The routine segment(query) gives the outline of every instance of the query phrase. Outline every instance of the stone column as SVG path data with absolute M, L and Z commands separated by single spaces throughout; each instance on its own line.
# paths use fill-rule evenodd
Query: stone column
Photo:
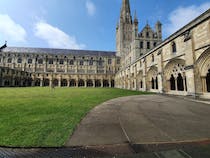
M 53 81 L 50 77 L 49 82 L 49 87 L 53 87 L 52 86 L 53 82 L 52 84 Z
M 207 77 L 203 77 L 201 78 L 202 82 L 203 92 L 206 93 L 207 91 L 206 78 Z
M 61 77 L 59 77 L 58 82 L 58 87 L 61 87 Z
M 101 87 L 103 87 L 103 80 L 104 79 L 100 80 L 101 84 Z
M 67 79 L 67 87 L 70 87 L 70 79 Z
M 43 87 L 43 78 L 41 78 L 40 81 L 40 87 Z
M 84 82 L 85 84 L 85 88 L 87 88 L 87 79 L 85 79 Z
M 186 70 L 186 71 L 185 75 L 186 73 L 186 78 L 188 90 L 187 89 L 188 95 L 192 95 L 195 96 L 196 95 L 195 86 L 195 80 L 194 75 L 195 77 L 194 72 L 194 70 L 192 69 L 190 69 Z

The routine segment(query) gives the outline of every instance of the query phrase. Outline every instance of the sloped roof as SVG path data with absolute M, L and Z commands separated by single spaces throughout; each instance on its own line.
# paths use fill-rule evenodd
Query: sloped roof
M 1 52 L 10 53 L 23 53 L 40 54 L 45 54 L 62 55 L 71 55 L 88 56 L 115 56 L 116 54 L 116 52 L 106 51 L 102 51 L 84 50 L 79 50 L 65 49 L 61 49 L 43 48 L 39 48 L 21 47 L 7 47 L 3 49 L 2 48 Z

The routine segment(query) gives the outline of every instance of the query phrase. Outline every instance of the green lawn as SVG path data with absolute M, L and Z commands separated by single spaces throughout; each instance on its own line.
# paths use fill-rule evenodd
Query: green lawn
M 56 147 L 63 146 L 69 138 L 76 126 L 87 113 L 89 111 L 95 106 L 107 100 L 118 97 L 132 95 L 136 95 L 143 94 L 142 92 L 122 90 L 118 89 L 104 89 L 100 88 L 96 89 L 87 88 L 89 89 L 75 88 L 56 88 L 54 91 L 49 88 L 0 88 L 0 146 L 27 147 Z

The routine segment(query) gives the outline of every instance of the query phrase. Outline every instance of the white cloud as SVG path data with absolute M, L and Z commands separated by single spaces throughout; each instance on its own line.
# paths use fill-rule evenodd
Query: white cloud
M 166 24 L 165 28 L 167 35 L 169 35 L 173 33 L 190 22 L 191 21 L 204 12 L 208 9 L 210 8 L 210 2 L 199 5 L 201 6 L 196 6 L 194 5 L 186 7 L 180 7 L 171 12 L 168 19 L 169 19 L 169 24 Z
M 86 2 L 86 8 L 89 15 L 92 16 L 95 14 L 96 9 L 95 5 L 92 1 L 88 0 Z
M 16 23 L 15 22 L 11 17 L 5 14 L 0 14 L 0 39 L 3 40 L 8 40 L 10 42 L 25 42 L 26 40 L 26 36 L 27 34 L 24 28 L 20 25 Z
M 51 25 L 45 22 L 41 21 L 35 24 L 35 36 L 37 36 L 39 38 L 44 40 L 48 43 L 49 47 L 56 48 L 76 49 L 82 49 L 86 46 L 83 44 L 78 44 L 75 37 L 70 36 L 58 28 Z

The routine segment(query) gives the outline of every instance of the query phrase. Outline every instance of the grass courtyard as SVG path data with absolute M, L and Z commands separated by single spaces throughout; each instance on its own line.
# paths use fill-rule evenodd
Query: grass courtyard
M 99 104 L 110 99 L 123 96 L 146 94 L 141 92 L 124 90 L 116 89 L 100 88 L 96 89 L 86 88 L 56 88 L 54 91 L 49 88 L 1 88 L 0 91 L 0 146 L 27 147 L 56 147 L 63 146 L 70 136 L 74 130 L 76 126 L 87 113 L 89 111 L 94 107 Z

